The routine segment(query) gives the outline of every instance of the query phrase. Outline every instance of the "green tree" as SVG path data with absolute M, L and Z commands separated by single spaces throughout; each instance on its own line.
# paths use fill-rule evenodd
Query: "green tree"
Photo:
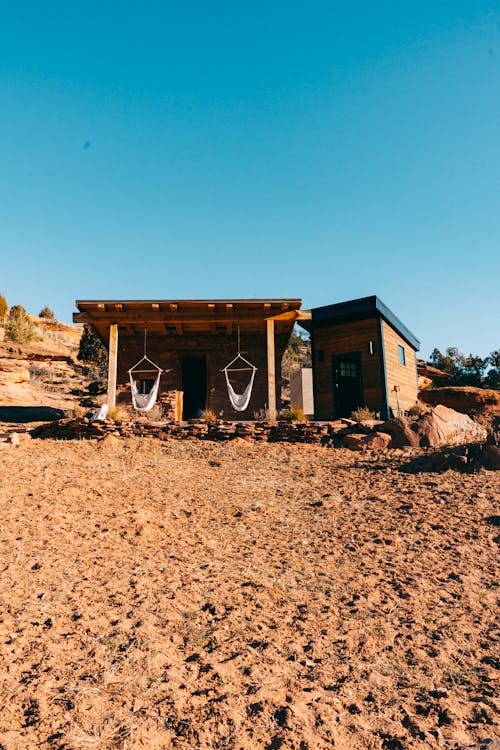
M 103 375 L 105 373 L 108 365 L 108 354 L 106 349 L 92 326 L 85 324 L 83 333 L 80 342 L 79 351 L 77 357 L 80 361 L 96 366 Z
M 55 316 L 53 311 L 47 306 L 44 306 L 40 312 L 39 315 L 40 318 L 44 318 L 48 320 L 53 321 L 55 320 Z
M 500 348 L 490 353 L 489 357 L 487 358 L 488 364 L 490 368 L 485 377 L 485 383 L 486 387 L 494 389 L 500 389 Z
M 7 336 L 13 341 L 20 344 L 27 344 L 35 338 L 35 328 L 25 309 L 22 305 L 15 305 L 10 308 L 9 319 L 6 328 Z

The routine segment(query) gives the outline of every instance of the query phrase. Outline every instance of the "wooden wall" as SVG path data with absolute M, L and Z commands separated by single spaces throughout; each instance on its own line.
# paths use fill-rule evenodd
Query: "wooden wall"
M 379 337 L 376 317 L 364 320 L 346 323 L 335 324 L 319 329 L 313 330 L 313 352 L 315 415 L 317 419 L 326 420 L 333 419 L 335 415 L 333 374 L 332 369 L 332 356 L 355 352 L 359 352 L 361 356 L 363 396 L 365 405 L 377 413 L 383 410 L 385 401 L 382 387 L 379 351 Z M 370 355 L 369 346 L 372 340 L 374 353 Z M 324 360 L 320 361 L 319 352 L 323 352 Z
M 261 335 L 253 334 L 242 334 L 241 341 L 243 355 L 257 367 L 252 395 L 248 408 L 243 412 L 236 412 L 231 406 L 228 396 L 224 373 L 219 371 L 236 355 L 236 338 L 222 335 L 192 335 L 170 336 L 149 335 L 147 345 L 148 356 L 163 369 L 160 384 L 160 395 L 175 390 L 182 390 L 181 360 L 183 356 L 207 355 L 207 406 L 218 416 L 222 413 L 223 418 L 229 420 L 254 420 L 254 414 L 265 408 L 268 400 L 267 365 L 267 345 L 266 332 Z M 143 336 L 126 336 L 119 333 L 118 346 L 118 371 L 117 380 L 118 386 L 122 386 L 122 393 L 120 400 L 130 400 L 130 391 L 123 389 L 129 382 L 127 370 L 139 360 L 143 353 Z M 288 334 L 275 334 L 277 392 L 279 405 L 281 359 L 288 340 Z M 233 386 L 238 392 L 242 391 L 248 382 L 251 372 L 247 372 L 231 377 Z
M 394 415 L 397 415 L 397 404 L 395 386 L 399 386 L 398 398 L 401 410 L 406 411 L 416 403 L 418 390 L 416 352 L 389 324 L 382 320 L 382 325 L 384 344 L 387 389 L 389 405 Z M 399 345 L 404 347 L 406 363 L 403 367 L 399 361 Z

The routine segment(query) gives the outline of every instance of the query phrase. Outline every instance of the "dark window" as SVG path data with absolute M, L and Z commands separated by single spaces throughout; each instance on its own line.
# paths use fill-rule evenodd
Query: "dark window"
M 399 363 L 404 366 L 406 365 L 405 352 L 405 348 L 401 345 L 399 345 L 398 348 L 399 359 Z
M 344 361 L 340 361 L 340 375 L 343 377 L 353 377 L 353 378 L 357 377 L 357 364 L 354 362 Z

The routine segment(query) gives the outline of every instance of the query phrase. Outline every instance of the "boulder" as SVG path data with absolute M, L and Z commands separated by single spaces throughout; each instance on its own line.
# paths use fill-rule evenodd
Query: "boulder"
M 424 447 L 448 444 L 456 444 L 485 441 L 487 437 L 487 431 L 481 426 L 475 422 L 467 415 L 456 411 L 440 404 L 434 408 L 432 412 L 423 416 L 418 422 L 418 432 L 420 439 L 420 445 Z
M 356 426 L 364 432 L 369 433 L 373 432 L 376 427 L 383 424 L 383 420 L 369 419 L 359 421 Z
M 378 451 L 387 449 L 391 443 L 392 438 L 388 433 L 378 432 L 376 433 L 374 432 L 370 434 L 365 436 L 363 440 L 363 445 L 368 449 Z
M 344 446 L 352 450 L 360 451 L 365 450 L 366 447 L 363 441 L 367 436 L 361 433 L 352 433 L 344 435 L 343 440 Z
M 346 434 L 343 439 L 344 445 L 349 449 L 358 451 L 369 450 L 376 450 L 374 451 L 384 450 L 388 448 L 391 441 L 391 435 L 380 432 L 368 434 L 354 433 Z
M 407 417 L 398 417 L 386 421 L 378 425 L 374 428 L 376 432 L 388 433 L 392 437 L 391 446 L 392 448 L 419 447 L 419 438 L 416 432 L 412 427 L 412 423 Z

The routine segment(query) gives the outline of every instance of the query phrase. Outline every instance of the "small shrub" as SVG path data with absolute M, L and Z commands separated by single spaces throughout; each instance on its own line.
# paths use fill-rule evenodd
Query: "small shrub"
M 290 411 L 292 420 L 301 422 L 305 422 L 309 420 L 307 417 L 304 413 L 303 409 L 298 407 L 292 407 Z
M 115 407 L 107 412 L 107 418 L 113 421 L 120 421 L 124 419 L 125 414 L 123 410 L 116 406 Z
M 4 320 L 7 316 L 8 312 L 8 305 L 5 297 L 4 296 L 0 294 L 0 321 Z
M 75 407 L 66 411 L 65 414 L 67 418 L 72 418 L 79 419 L 84 417 L 86 413 L 86 411 L 83 407 L 79 406 L 75 406 Z
M 408 411 L 408 415 L 414 417 L 420 417 L 430 412 L 431 411 L 430 407 L 420 402 L 416 402 L 413 406 L 410 407 Z
M 10 310 L 9 319 L 6 328 L 7 336 L 13 341 L 20 344 L 27 344 L 35 338 L 35 328 L 24 307 L 20 305 L 15 305 Z
M 351 413 L 351 419 L 358 422 L 375 418 L 375 413 L 366 406 L 360 406 Z
M 40 312 L 38 317 L 43 318 L 51 321 L 55 321 L 55 317 L 54 313 L 48 306 L 44 306 Z
M 201 417 L 207 422 L 212 422 L 216 421 L 217 417 L 215 413 L 212 409 L 211 409 L 206 408 L 202 413 Z

